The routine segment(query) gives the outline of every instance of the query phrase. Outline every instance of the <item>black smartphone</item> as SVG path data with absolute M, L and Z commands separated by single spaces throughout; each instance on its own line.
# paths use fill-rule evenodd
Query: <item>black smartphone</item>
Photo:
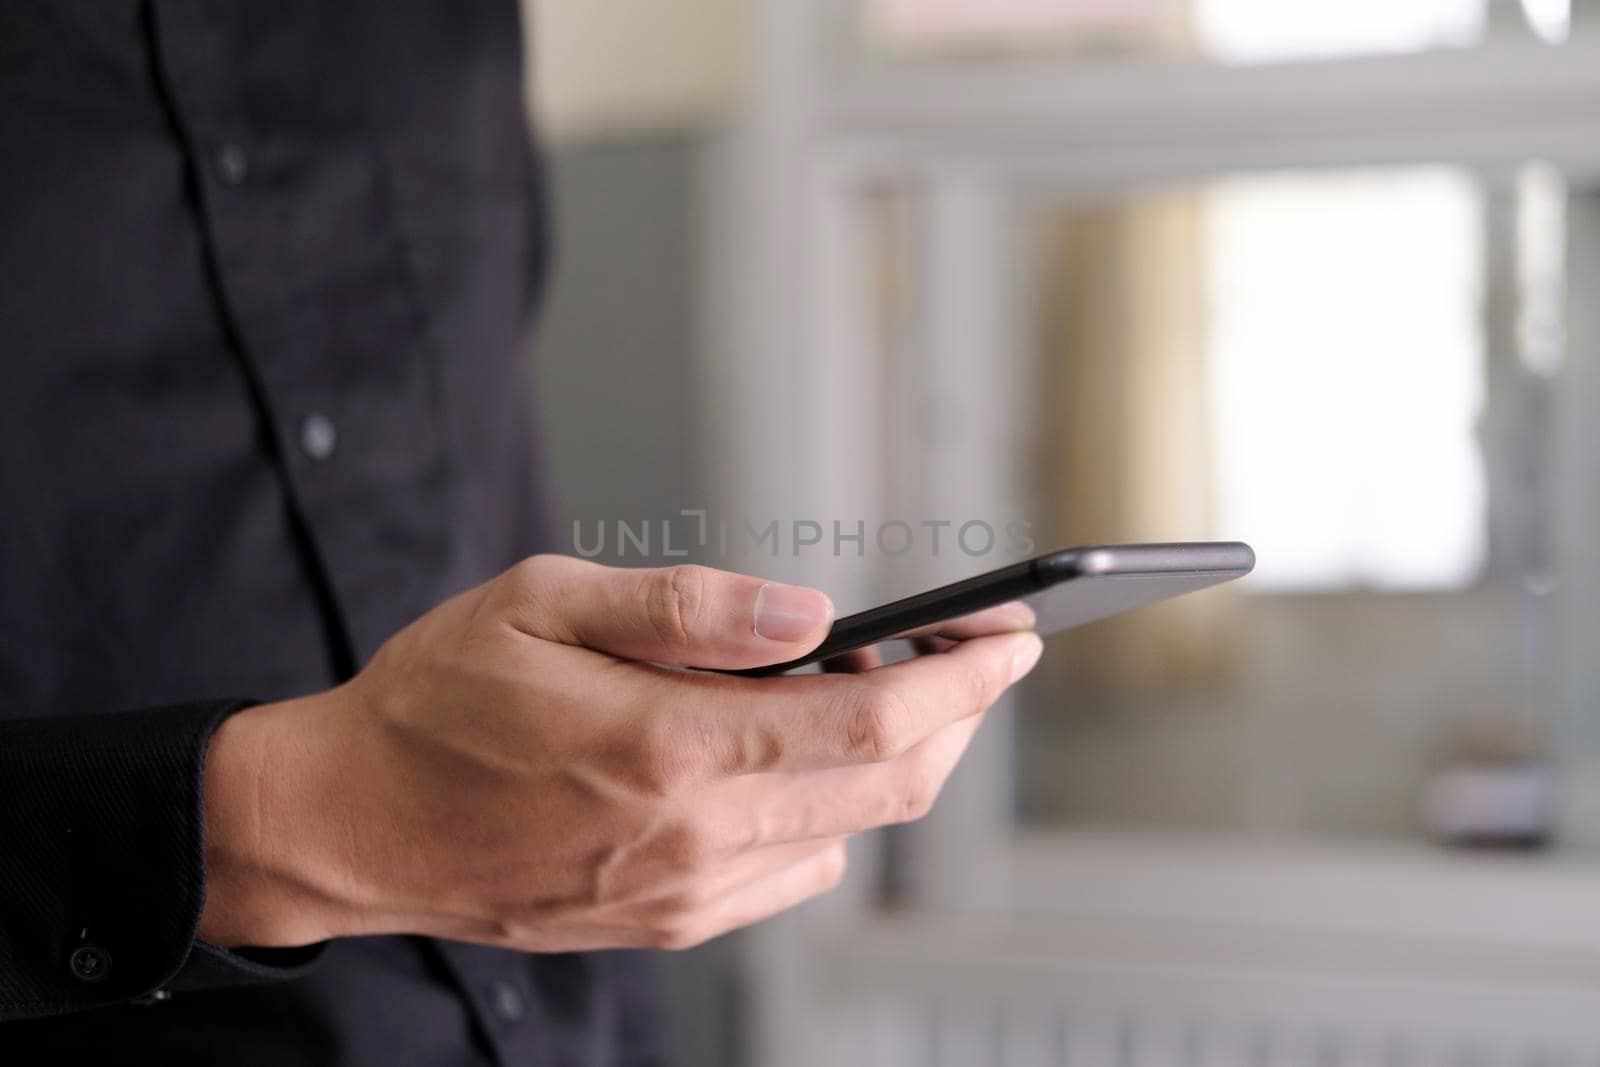
M 1242 542 L 1188 542 L 1081 546 L 1053 552 L 836 620 L 825 641 L 805 657 L 771 666 L 732 672 L 748 676 L 772 675 L 820 662 L 851 650 L 918 633 L 938 634 L 938 625 L 1016 599 L 1028 604 L 1036 614 L 1035 632 L 1047 634 L 1101 619 L 1152 603 L 1239 578 L 1252 570 L 1256 558 L 1252 549 Z

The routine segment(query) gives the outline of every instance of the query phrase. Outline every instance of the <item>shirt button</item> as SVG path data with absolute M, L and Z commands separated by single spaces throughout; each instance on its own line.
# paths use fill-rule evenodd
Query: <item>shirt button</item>
M 337 445 L 337 428 L 330 418 L 320 413 L 314 413 L 304 418 L 300 427 L 300 446 L 305 455 L 316 462 L 328 459 L 333 453 Z
M 249 175 L 250 167 L 248 155 L 242 146 L 233 142 L 225 142 L 216 148 L 213 155 L 213 168 L 218 179 L 222 184 L 232 187 L 242 185 Z
M 491 985 L 489 991 L 492 1010 L 502 1021 L 515 1022 L 523 1018 L 526 1013 L 526 1000 L 516 986 L 507 981 L 499 980 Z
M 74 977 L 86 983 L 96 983 L 106 978 L 110 973 L 112 961 L 111 954 L 100 946 L 85 944 L 74 950 L 69 957 L 69 967 Z

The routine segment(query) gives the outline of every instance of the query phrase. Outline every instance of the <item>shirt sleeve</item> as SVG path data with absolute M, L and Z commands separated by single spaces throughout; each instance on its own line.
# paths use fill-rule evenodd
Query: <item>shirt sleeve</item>
M 194 989 L 234 986 L 293 978 L 311 968 L 324 947 L 244 953 L 226 951 L 195 939 L 205 899 L 202 796 L 203 764 L 211 734 L 228 715 L 250 705 L 248 701 L 198 703 L 111 714 L 0 720 L 0 1022 L 63 1013 Z

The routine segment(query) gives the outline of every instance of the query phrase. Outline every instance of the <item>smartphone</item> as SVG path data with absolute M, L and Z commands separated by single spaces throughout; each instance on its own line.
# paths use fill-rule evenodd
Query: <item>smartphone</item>
M 1035 632 L 1047 634 L 1098 620 L 1149 604 L 1239 578 L 1254 569 L 1254 551 L 1241 541 L 1094 545 L 1063 549 L 836 620 L 823 644 L 804 657 L 771 666 L 732 672 L 750 677 L 777 674 L 829 659 L 851 650 L 918 633 L 938 635 L 938 625 L 1015 599 L 1030 605 L 1036 616 Z

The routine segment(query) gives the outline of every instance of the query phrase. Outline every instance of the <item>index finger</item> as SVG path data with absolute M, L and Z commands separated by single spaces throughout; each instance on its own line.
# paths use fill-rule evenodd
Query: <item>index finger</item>
M 1035 665 L 1043 645 L 1031 631 L 975 637 L 948 650 L 860 673 L 761 678 L 681 674 L 677 680 L 696 689 L 692 698 L 676 703 L 652 722 L 652 733 L 676 767 L 692 766 L 704 777 L 778 771 L 799 771 L 891 760 L 945 726 L 981 712 Z
M 1023 601 L 1011 601 L 968 614 L 897 634 L 884 640 L 910 640 L 918 654 L 947 651 L 950 644 L 982 636 L 1032 629 L 1036 623 L 1035 612 Z M 873 644 L 841 653 L 822 662 L 822 670 L 835 673 L 856 673 L 879 666 L 881 662 Z

